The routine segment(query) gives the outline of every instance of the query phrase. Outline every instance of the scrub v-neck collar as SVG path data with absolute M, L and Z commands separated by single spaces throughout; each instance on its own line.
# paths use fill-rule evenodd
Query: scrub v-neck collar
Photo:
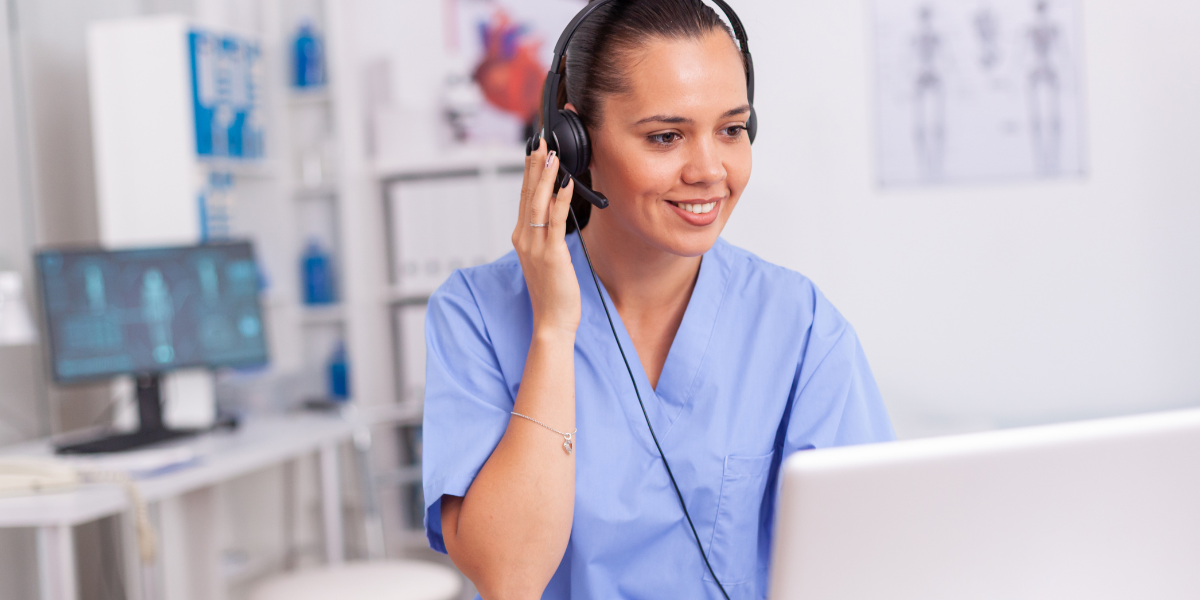
M 698 276 L 682 320 L 670 347 L 656 388 L 651 386 L 628 332 L 603 283 L 599 284 L 612 317 L 613 323 L 649 416 L 662 442 L 684 409 L 691 409 L 689 401 L 699 380 L 700 369 L 708 349 L 730 277 L 730 267 L 724 241 L 719 238 L 712 248 L 703 255 Z M 647 444 L 653 444 L 643 425 L 644 421 L 619 350 L 613 341 L 612 334 L 577 235 L 571 234 L 567 239 L 581 292 L 582 308 L 581 330 L 587 326 L 586 337 L 577 335 L 578 345 L 586 338 L 588 350 L 606 358 L 606 374 L 620 397 L 621 404 Z

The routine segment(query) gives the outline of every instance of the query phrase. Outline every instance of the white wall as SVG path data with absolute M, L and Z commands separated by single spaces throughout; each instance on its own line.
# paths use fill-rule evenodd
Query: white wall
M 1090 175 L 1086 179 L 1045 183 L 883 191 L 875 187 L 868 3 L 864 0 L 741 1 L 735 4 L 749 32 L 758 74 L 757 109 L 761 123 L 751 186 L 725 234 L 731 241 L 811 277 L 856 326 L 901 435 L 917 435 L 1200 404 L 1200 152 L 1200 48 L 1195 27 L 1200 21 L 1200 3 L 1184 0 L 1083 0 Z
M 33 240 L 31 207 L 27 193 L 28 179 L 24 177 L 21 150 L 23 136 L 19 132 L 19 113 L 16 93 L 17 81 L 9 39 L 8 13 L 0 14 L 0 271 L 14 270 L 20 272 L 26 288 L 26 303 L 33 308 L 32 262 L 29 255 Z M 41 374 L 41 359 L 37 345 L 18 347 L 0 347 L 0 420 L 0 445 L 35 437 L 48 431 L 48 411 L 39 398 L 38 378 Z
M 734 6 L 748 28 L 757 71 L 757 109 L 761 124 L 751 185 L 725 233 L 730 241 L 811 277 L 858 329 L 901 436 L 915 436 L 1200 405 L 1200 201 L 1200 45 L 1193 25 L 1200 22 L 1200 4 L 1187 0 L 1082 0 L 1088 173 L 1083 179 L 1004 185 L 962 185 L 886 192 L 876 187 L 869 1 L 865 0 L 736 0 Z M 440 28 L 413 26 L 436 20 L 434 2 L 359 0 L 364 18 L 363 48 L 422 57 L 396 66 L 394 95 L 407 107 L 423 106 L 434 100 Z
M 951 427 L 1000 425 L 1191 404 L 1200 401 L 1200 316 L 1192 307 L 1200 305 L 1200 206 L 1193 202 L 1200 190 L 1198 101 L 1200 48 L 1189 25 L 1200 21 L 1200 5 L 1184 0 L 1121 1 L 1083 0 L 1087 71 L 1090 175 L 1084 180 L 1022 185 L 953 187 L 885 193 L 875 188 L 870 101 L 871 67 L 866 0 L 742 1 L 736 5 L 750 32 L 758 71 L 758 109 L 762 124 L 752 185 L 726 233 L 732 241 L 812 277 L 860 330 L 889 404 L 900 421 L 943 420 Z M 80 4 L 77 0 L 17 1 L 35 149 L 35 192 L 41 212 L 41 241 L 81 241 L 93 235 L 90 144 L 83 73 L 82 26 L 93 15 L 181 8 L 186 2 Z M 418 32 L 389 11 L 389 23 L 417 48 Z M 414 78 L 400 78 L 398 97 L 422 87 Z M 402 8 L 424 7 L 424 16 L 436 18 L 423 3 L 409 1 Z
M 26 285 L 30 284 L 31 262 L 27 256 L 32 234 L 28 203 L 22 186 L 21 137 L 18 132 L 19 120 L 15 85 L 17 81 L 10 44 L 7 2 L 0 2 L 0 270 L 18 270 L 23 274 Z M 37 346 L 21 347 L 0 347 L 0 446 L 35 437 L 45 432 L 48 426 L 44 404 L 39 402 L 37 382 L 41 372 L 41 361 Z M 36 564 L 33 551 L 34 537 L 32 530 L 0 530 L 0 598 L 32 598 L 36 596 Z M 27 301 L 34 297 L 27 293 Z

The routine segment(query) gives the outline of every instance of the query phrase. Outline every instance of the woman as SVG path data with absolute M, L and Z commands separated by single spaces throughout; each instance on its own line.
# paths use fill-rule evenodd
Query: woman
M 558 161 L 543 142 L 526 162 L 525 183 L 513 238 L 515 252 L 489 265 L 456 272 L 430 300 L 426 327 L 428 344 L 423 469 L 428 538 L 474 582 L 484 598 L 720 598 L 714 575 L 732 598 L 763 598 L 777 473 L 782 459 L 800 449 L 892 439 L 892 430 L 855 332 L 808 280 L 718 239 L 751 175 L 751 148 L 745 129 L 750 112 L 743 59 L 731 35 L 714 11 L 697 0 L 622 0 L 599 8 L 579 29 L 568 48 L 564 106 L 579 113 L 593 141 L 590 182 L 612 202 L 609 208 L 579 215 L 582 231 L 648 413 L 643 415 L 591 278 L 578 235 L 566 235 L 574 181 L 553 194 Z M 658 435 L 712 570 L 706 567 L 650 434 L 647 417 Z

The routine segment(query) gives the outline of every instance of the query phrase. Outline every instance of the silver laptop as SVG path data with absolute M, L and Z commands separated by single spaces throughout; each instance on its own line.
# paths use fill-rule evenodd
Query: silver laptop
M 1109 599 L 1200 599 L 1200 409 L 1112 419 L 796 453 L 784 465 L 776 523 L 769 594 L 770 600 Z

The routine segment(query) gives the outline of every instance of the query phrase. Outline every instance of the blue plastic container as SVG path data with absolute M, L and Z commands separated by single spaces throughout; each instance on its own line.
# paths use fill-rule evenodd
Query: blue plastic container
M 349 397 L 348 363 L 344 343 L 339 343 L 329 360 L 328 367 L 328 391 L 330 399 L 338 401 L 346 401 Z
M 316 240 L 311 240 L 308 245 L 302 258 L 302 271 L 304 298 L 305 305 L 325 305 L 335 303 L 336 297 L 331 260 L 329 255 Z
M 325 83 L 323 45 L 322 41 L 309 22 L 302 22 L 297 32 L 294 42 L 294 72 L 293 85 L 297 88 L 307 89 L 322 87 Z

